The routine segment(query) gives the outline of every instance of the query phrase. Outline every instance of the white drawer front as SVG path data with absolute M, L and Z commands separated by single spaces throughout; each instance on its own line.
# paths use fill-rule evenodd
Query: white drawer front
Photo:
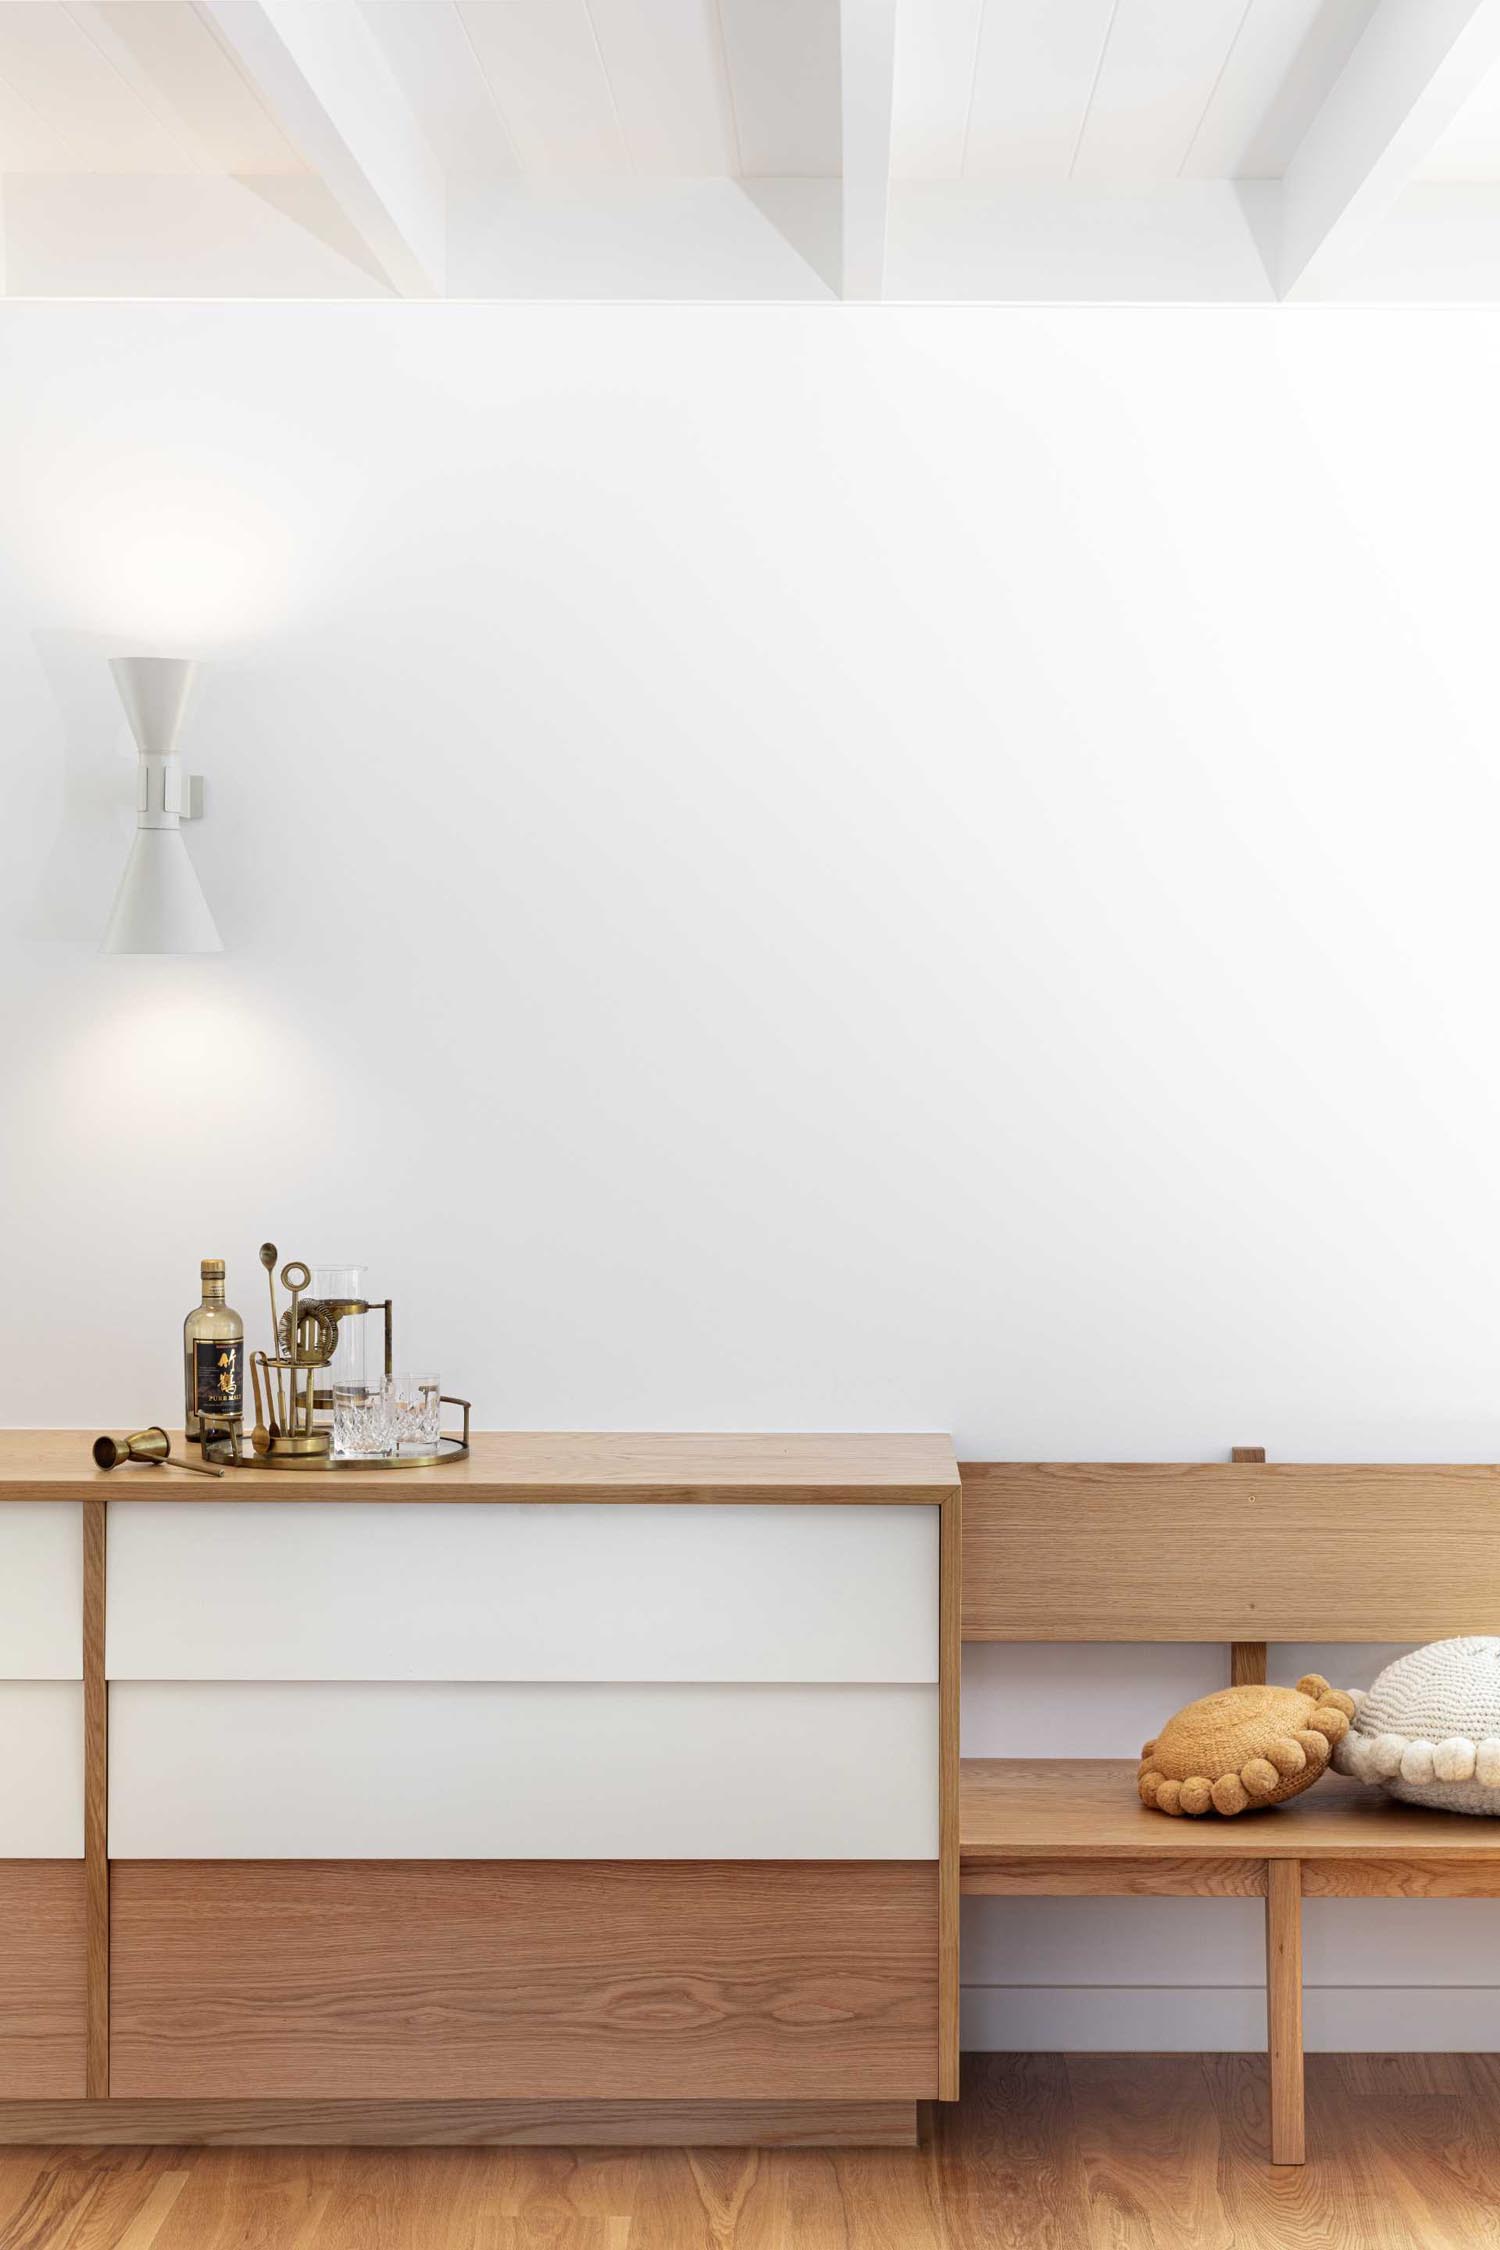
M 132 1503 L 111 1510 L 107 1666 L 114 1680 L 732 1680 L 936 1682 L 938 1676 L 938 1510 L 926 1506 L 393 1504 Z
M 80 1505 L 42 1501 L 0 1504 L 0 1680 L 80 1680 L 82 1675 L 82 1526 Z M 80 1436 L 80 1454 L 83 1458 L 86 1441 Z
M 137 1683 L 110 1687 L 110 1849 L 115 1858 L 934 1858 L 938 1848 L 938 1708 L 935 1688 L 864 1686 Z
M 80 1681 L 0 1681 L 0 1858 L 82 1858 L 84 1848 L 83 1796 L 84 1780 L 83 1692 Z

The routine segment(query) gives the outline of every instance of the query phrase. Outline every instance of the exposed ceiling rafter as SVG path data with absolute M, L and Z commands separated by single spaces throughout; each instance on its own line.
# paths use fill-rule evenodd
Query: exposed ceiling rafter
M 289 139 L 323 182 L 398 295 L 429 298 L 443 293 L 446 261 L 446 186 L 442 169 L 365 18 L 354 0 L 198 0 L 199 10 L 242 66 Z
M 1286 299 L 1323 295 L 1390 209 L 1426 155 L 1500 55 L 1500 0 L 1383 0 L 1302 140 L 1281 184 L 1279 238 L 1272 250 L 1275 284 Z
M 897 0 L 841 0 L 842 121 L 842 295 L 847 299 L 879 299 L 883 293 L 891 175 Z

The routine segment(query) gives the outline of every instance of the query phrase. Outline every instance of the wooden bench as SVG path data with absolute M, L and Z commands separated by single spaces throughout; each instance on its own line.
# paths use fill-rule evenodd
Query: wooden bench
M 1270 1467 L 1250 1448 L 1226 1464 L 972 1464 L 964 1466 L 964 1639 L 980 1641 L 1227 1641 L 1232 1681 L 1264 1680 L 1268 1642 L 1410 1641 L 1497 1630 L 1500 1600 L 1500 1467 Z M 1169 1819 L 1138 1804 L 1135 1760 L 963 1760 L 960 1791 L 960 1888 L 976 1895 L 1264 1897 L 1272 2162 L 1295 2165 L 1305 2159 L 1300 1902 L 1304 1896 L 1500 1896 L 1500 1823 L 1400 1804 L 1332 1774 L 1286 1806 L 1230 1818 Z

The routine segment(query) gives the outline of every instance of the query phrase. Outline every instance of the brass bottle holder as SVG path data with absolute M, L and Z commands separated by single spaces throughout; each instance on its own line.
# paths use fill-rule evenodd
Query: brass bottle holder
M 331 1410 L 331 1390 L 318 1388 L 316 1375 L 336 1357 L 340 1320 L 377 1311 L 384 1315 L 384 1369 L 387 1380 L 393 1372 L 393 1300 L 319 1299 L 305 1296 L 312 1275 L 305 1262 L 292 1260 L 281 1267 L 280 1279 L 290 1298 L 288 1309 L 278 1312 L 274 1279 L 277 1251 L 268 1243 L 260 1250 L 270 1286 L 273 1352 L 258 1350 L 249 1355 L 255 1422 L 250 1436 L 205 1436 L 204 1458 L 221 1466 L 295 1470 L 394 1470 L 435 1466 L 469 1454 L 471 1402 L 444 1394 L 439 1403 L 462 1409 L 462 1434 L 443 1433 L 432 1450 L 343 1457 L 333 1453 L 331 1427 L 316 1420 L 319 1410 Z

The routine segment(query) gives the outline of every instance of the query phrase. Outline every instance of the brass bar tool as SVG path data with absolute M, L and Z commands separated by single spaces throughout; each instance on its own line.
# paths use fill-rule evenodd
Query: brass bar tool
M 255 1421 L 252 1433 L 252 1446 L 257 1455 L 264 1455 L 268 1448 L 270 1437 L 279 1433 L 279 1426 L 273 1408 L 269 1415 L 270 1428 L 267 1427 L 267 1414 L 270 1391 L 269 1362 L 263 1349 L 250 1353 L 250 1366 L 255 1412 Z
M 267 1274 L 271 1316 L 271 1346 L 273 1354 L 279 1353 L 278 1315 L 275 1286 L 275 1271 L 278 1255 L 275 1243 L 267 1242 L 260 1245 L 259 1258 Z M 286 1429 L 286 1418 L 281 1383 L 281 1373 L 278 1366 L 276 1381 L 276 1410 L 273 1418 L 270 1413 L 270 1378 L 267 1370 L 267 1417 L 274 1420 L 279 1429 Z
M 220 1478 L 224 1470 L 170 1458 L 170 1438 L 163 1427 L 154 1425 L 146 1429 L 120 1437 L 101 1435 L 93 1442 L 92 1453 L 96 1465 L 103 1470 L 110 1470 L 123 1463 L 133 1462 L 182 1470 L 186 1472 Z
M 280 1280 L 289 1297 L 289 1309 L 278 1319 L 274 1336 L 275 1349 L 268 1362 L 265 1385 L 269 1396 L 269 1366 L 277 1370 L 277 1403 L 280 1410 L 283 1373 L 286 1381 L 286 1411 L 278 1414 L 279 1426 L 265 1435 L 265 1458 L 277 1460 L 324 1460 L 331 1450 L 330 1434 L 315 1425 L 315 1369 L 328 1363 L 337 1344 L 337 1324 L 320 1302 L 306 1297 L 312 1271 L 304 1261 L 289 1260 L 280 1268 Z M 259 1432 L 251 1440 L 258 1450 Z
M 299 1428 L 298 1374 L 298 1334 L 301 1296 L 310 1284 L 311 1271 L 305 1262 L 293 1260 L 286 1263 L 281 1270 L 281 1280 L 290 1297 L 287 1355 L 290 1364 L 288 1380 L 289 1397 L 289 1419 L 286 1427 L 288 1435 L 295 1436 L 311 1435 L 312 1423 L 309 1414 L 305 1428 Z M 301 1277 L 294 1281 L 293 1275 Z

